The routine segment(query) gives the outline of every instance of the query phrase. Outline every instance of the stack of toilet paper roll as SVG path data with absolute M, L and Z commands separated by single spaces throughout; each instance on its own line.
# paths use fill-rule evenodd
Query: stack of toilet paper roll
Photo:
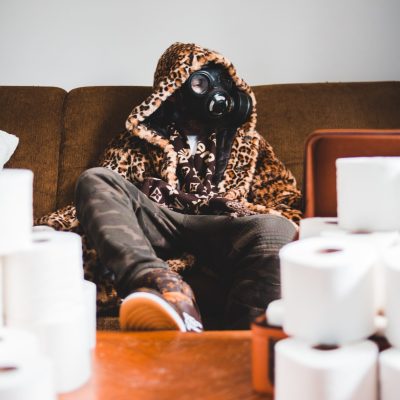
M 28 333 L 34 337 L 39 356 L 48 359 L 52 369 L 52 380 L 55 393 L 64 393 L 77 389 L 87 381 L 91 374 L 91 351 L 95 345 L 96 323 L 96 288 L 94 284 L 83 279 L 81 236 L 68 232 L 57 232 L 50 229 L 41 228 L 32 229 L 32 172 L 25 170 L 6 170 L 0 171 L 0 289 L 2 302 L 1 313 L 5 331 L 15 329 Z M 17 363 L 18 374 L 13 368 L 4 367 L 7 373 L 0 375 L 0 399 L 4 389 L 9 397 L 15 399 L 36 397 L 19 397 L 19 383 L 31 377 L 24 365 Z M 0 350 L 0 365 L 9 363 Z M 35 383 L 40 386 L 39 374 L 36 370 Z M 10 396 L 13 390 L 17 393 L 14 397 Z M 51 398 L 43 395 L 43 399 Z M 43 386 L 47 385 L 45 378 Z
M 56 395 L 54 386 L 53 367 L 51 360 L 47 357 L 41 354 L 38 342 L 36 337 L 30 333 L 19 330 L 8 328 L 0 328 L 0 398 L 6 400 L 56 400 Z
M 377 400 L 377 375 L 378 348 L 375 343 L 365 340 L 375 332 L 375 303 L 372 295 L 374 288 L 374 268 L 376 261 L 376 253 L 372 247 L 356 242 L 350 242 L 338 237 L 306 238 L 288 245 L 280 251 L 282 288 L 282 297 L 284 306 L 283 321 L 283 329 L 291 337 L 281 341 L 276 345 L 275 392 L 277 400 L 287 400 L 296 398 L 296 393 L 302 393 L 301 397 L 310 400 L 338 399 L 349 400 Z
M 281 341 L 276 346 L 275 392 L 277 400 L 289 400 L 300 396 L 309 399 L 374 400 L 380 396 L 381 400 L 396 400 L 400 391 L 400 244 L 399 236 L 400 224 L 400 158 L 374 158 L 337 159 L 337 174 L 338 218 L 313 218 L 302 220 L 300 227 L 300 240 L 283 247 L 280 253 L 282 285 L 282 300 L 269 306 L 267 313 L 269 323 L 282 324 L 285 332 L 292 337 Z M 383 319 L 387 326 L 381 330 L 393 347 L 378 354 L 378 347 L 366 338 L 377 332 L 377 322 Z

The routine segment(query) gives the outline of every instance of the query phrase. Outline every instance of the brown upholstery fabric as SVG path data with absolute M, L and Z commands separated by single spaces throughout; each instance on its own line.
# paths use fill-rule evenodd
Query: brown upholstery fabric
M 64 206 L 72 201 L 75 183 L 81 172 L 91 167 L 98 165 L 98 160 L 110 139 L 125 130 L 125 121 L 132 108 L 139 103 L 150 94 L 150 88 L 146 87 L 88 87 L 75 89 L 70 92 L 66 100 L 64 126 L 64 134 L 62 140 L 58 191 L 57 196 L 57 208 Z
M 18 136 L 20 141 L 16 151 L 6 166 L 10 168 L 25 168 L 33 170 L 34 174 L 34 216 L 37 217 L 54 210 L 56 206 L 56 190 L 58 179 L 59 148 L 60 144 L 62 127 L 62 115 L 63 105 L 66 94 L 64 90 L 58 88 L 30 87 L 22 87 L 2 86 L 0 90 L 0 129 Z
M 21 143 L 7 167 L 32 169 L 35 173 L 34 194 L 35 216 L 39 216 L 72 202 L 75 180 L 83 170 L 96 165 L 99 156 L 111 138 L 125 129 L 124 123 L 132 108 L 143 100 L 152 90 L 148 87 L 91 87 L 74 89 L 66 95 L 64 90 L 57 88 L 31 87 L 6 87 L 0 87 L 0 128 L 20 137 Z M 269 85 L 255 86 L 254 90 L 258 103 L 258 129 L 273 146 L 277 154 L 294 173 L 301 188 L 303 173 L 303 150 L 306 137 L 316 129 L 359 128 L 395 129 L 400 127 L 400 82 L 370 82 L 366 83 L 332 83 Z M 64 128 L 62 133 L 61 122 L 64 99 Z M 61 158 L 58 153 L 61 132 Z M 53 194 L 58 183 L 57 199 Z
M 267 85 L 253 87 L 257 99 L 258 119 L 258 130 L 273 146 L 277 154 L 294 173 L 301 188 L 303 177 L 303 163 L 304 143 L 307 136 L 316 129 L 331 128 L 400 128 L 400 82 L 370 82 L 368 83 L 331 83 Z M 97 164 L 98 157 L 110 139 L 125 129 L 124 124 L 127 116 L 133 107 L 141 102 L 151 91 L 149 87 L 89 87 L 72 90 L 67 97 L 65 111 L 65 134 L 62 141 L 62 156 L 60 162 L 60 180 L 57 198 L 57 208 L 72 202 L 75 181 L 82 171 Z
M 299 187 L 301 188 L 303 177 L 303 159 L 305 138 L 315 130 L 327 128 L 364 128 L 393 129 L 400 128 L 400 82 L 364 82 L 362 83 L 334 83 L 300 84 L 266 85 L 253 88 L 257 100 L 258 120 L 258 131 L 270 142 L 279 158 L 289 167 L 297 179 Z

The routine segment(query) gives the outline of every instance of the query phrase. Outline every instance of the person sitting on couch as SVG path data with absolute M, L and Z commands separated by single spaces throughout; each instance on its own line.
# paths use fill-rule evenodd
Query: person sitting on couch
M 112 141 L 105 152 L 100 166 L 84 171 L 76 185 L 75 204 L 41 219 L 36 223 L 52 225 L 57 229 L 80 229 L 96 253 L 100 270 L 111 277 L 119 297 L 123 299 L 120 309 L 120 323 L 123 330 L 160 330 L 167 329 L 200 332 L 204 329 L 193 291 L 177 271 L 184 270 L 188 260 L 196 259 L 196 265 L 207 265 L 228 289 L 228 298 L 225 313 L 226 328 L 247 330 L 252 319 L 264 310 L 271 301 L 280 297 L 279 248 L 297 237 L 297 223 L 301 216 L 298 206 L 300 195 L 294 177 L 275 155 L 271 147 L 256 130 L 256 100 L 251 88 L 239 77 L 230 61 L 218 53 L 193 44 L 175 43 L 166 50 L 158 62 L 154 77 L 153 93 L 133 110 L 126 121 L 126 131 Z

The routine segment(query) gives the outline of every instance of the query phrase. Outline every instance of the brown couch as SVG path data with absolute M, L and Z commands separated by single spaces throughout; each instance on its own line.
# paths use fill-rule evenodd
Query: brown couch
M 34 171 L 34 213 L 37 217 L 70 203 L 73 197 L 74 184 L 81 171 L 96 165 L 99 156 L 110 139 L 124 129 L 125 120 L 131 109 L 150 93 L 150 87 L 92 87 L 78 88 L 68 92 L 54 87 L 18 87 L 2 86 L 0 90 L 0 129 L 16 135 L 20 138 L 19 147 L 7 166 L 11 168 L 28 168 Z M 273 146 L 277 154 L 293 172 L 301 188 L 303 177 L 303 148 L 306 137 L 316 129 L 329 128 L 369 128 L 392 129 L 400 128 L 400 82 L 390 82 L 298 84 L 272 85 L 255 86 L 254 91 L 257 99 L 258 119 L 258 129 Z M 201 309 L 205 315 L 209 328 L 219 328 L 218 319 L 224 300 L 214 283 L 208 278 L 191 273 L 187 277 L 197 293 Z

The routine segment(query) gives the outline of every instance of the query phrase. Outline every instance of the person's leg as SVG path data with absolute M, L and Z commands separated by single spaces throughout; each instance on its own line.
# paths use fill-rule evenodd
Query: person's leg
M 113 171 L 105 168 L 93 168 L 84 172 L 77 181 L 75 196 L 75 201 L 78 218 L 91 243 L 98 253 L 101 263 L 114 273 L 118 293 L 122 298 L 129 294 L 136 285 L 135 280 L 146 271 L 156 268 L 168 269 L 168 265 L 164 260 L 170 256 L 179 253 L 180 233 L 183 216 L 177 213 L 168 213 L 153 202 L 132 184 Z
M 215 271 L 229 288 L 226 312 L 226 324 L 229 329 L 248 329 L 251 321 L 254 317 L 263 312 L 271 301 L 280 298 L 280 284 L 279 251 L 282 246 L 294 240 L 298 234 L 294 225 L 284 217 L 272 215 L 255 215 L 250 217 L 235 218 L 216 216 L 209 216 L 199 217 L 190 215 L 185 223 L 185 237 L 189 239 L 192 251 Z
M 247 217 L 241 221 L 244 228 L 240 234 L 233 237 L 233 245 L 232 252 L 226 261 L 232 265 L 233 279 L 228 299 L 226 314 L 226 322 L 228 327 L 232 329 L 248 329 L 252 320 L 266 310 L 269 302 L 281 298 L 279 250 L 286 244 L 296 239 L 297 231 L 295 227 L 290 221 L 283 217 L 271 215 L 259 215 Z
M 117 291 L 121 298 L 127 297 L 131 300 L 124 302 L 121 308 L 121 324 L 127 328 L 134 328 L 133 324 L 144 329 L 152 329 L 155 323 L 160 328 L 171 328 L 161 312 L 160 306 L 166 300 L 181 311 L 200 320 L 193 293 L 190 288 L 182 279 L 180 275 L 169 270 L 168 265 L 164 260 L 181 253 L 181 229 L 184 216 L 157 205 L 130 183 L 114 172 L 105 168 L 93 168 L 84 172 L 79 179 L 76 186 L 75 199 L 78 218 L 91 243 L 98 253 L 100 262 L 114 273 Z M 168 318 L 172 315 L 172 311 L 168 310 Z M 172 325 L 179 319 L 175 316 Z M 147 311 L 142 311 L 145 303 Z M 196 326 L 202 326 L 200 322 Z

